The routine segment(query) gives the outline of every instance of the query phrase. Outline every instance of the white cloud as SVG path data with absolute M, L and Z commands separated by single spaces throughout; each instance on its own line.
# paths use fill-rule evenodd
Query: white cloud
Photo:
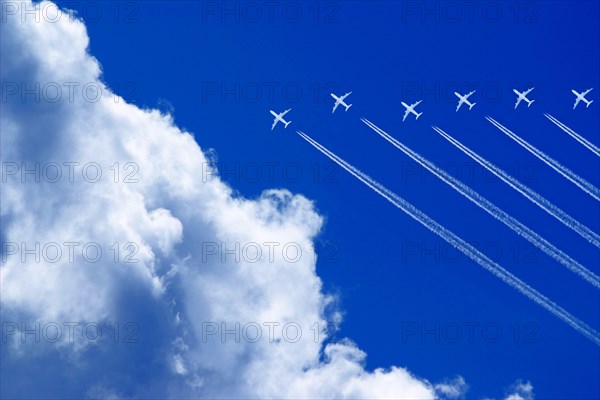
M 28 88 L 64 88 L 59 101 L 22 101 L 21 92 L 6 95 L 0 121 L 2 166 L 12 163 L 47 166 L 55 162 L 62 167 L 63 177 L 57 182 L 21 182 L 19 172 L 8 177 L 2 188 L 2 242 L 29 245 L 55 243 L 65 251 L 64 243 L 79 242 L 72 261 L 64 254 L 55 263 L 42 256 L 39 262 L 21 262 L 21 253 L 3 248 L 1 279 L 3 322 L 34 321 L 83 324 L 97 321 L 103 328 L 103 341 L 82 340 L 20 344 L 18 331 L 8 351 L 3 353 L 4 372 L 14 379 L 3 379 L 5 393 L 39 390 L 44 396 L 61 389 L 60 397 L 176 397 L 411 398 L 458 397 L 466 390 L 462 378 L 435 386 L 402 368 L 364 370 L 365 353 L 349 340 L 324 345 L 328 330 L 336 329 L 342 317 L 337 309 L 330 315 L 324 311 L 334 300 L 322 293 L 311 245 L 323 222 L 310 200 L 282 189 L 265 191 L 258 199 L 239 198 L 215 175 L 205 173 L 207 158 L 192 136 L 176 127 L 168 115 L 127 104 L 100 82 L 101 66 L 87 51 L 89 41 L 83 22 L 63 17 L 57 22 L 27 20 L 22 24 L 19 13 L 1 24 L 2 58 L 0 72 L 4 90 L 25 82 Z M 252 243 L 263 247 L 260 261 L 236 260 L 221 251 Z M 77 87 L 71 102 L 66 85 L 74 82 L 102 88 L 99 101 L 88 101 Z M 16 378 L 30 369 L 32 364 L 54 366 L 39 371 L 36 388 Z M 86 262 L 80 248 L 87 243 L 97 243 L 103 252 L 97 263 Z M 102 180 L 92 184 L 80 169 L 92 162 L 101 168 Z M 293 262 L 282 250 L 284 243 L 302 251 L 302 256 Z M 20 6 L 39 9 L 51 4 L 22 2 Z M 124 183 L 125 175 L 135 169 L 136 183 Z M 70 182 L 68 162 L 76 162 L 74 182 Z M 279 243 L 272 255 L 265 243 Z M 128 343 L 125 338 L 133 332 L 137 343 Z M 125 257 L 134 253 L 135 263 L 125 263 Z M 222 339 L 223 328 L 236 330 Z M 260 327 L 261 340 L 252 341 Z M 303 331 L 296 342 L 297 326 Z
M 463 377 L 459 376 L 454 379 L 439 383 L 434 386 L 436 391 L 439 395 L 443 395 L 445 398 L 452 399 L 456 399 L 463 398 L 468 389 L 468 386 L 465 381 Z
M 504 400 L 533 400 L 534 398 L 533 387 L 531 383 L 518 380 L 510 387 L 509 391 L 510 393 L 506 396 Z

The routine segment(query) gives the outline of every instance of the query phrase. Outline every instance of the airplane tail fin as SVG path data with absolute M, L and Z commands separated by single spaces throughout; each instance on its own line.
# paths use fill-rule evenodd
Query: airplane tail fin
M 351 104 L 347 106 L 346 105 L 345 111 L 349 111 L 347 110 L 353 105 Z
M 469 107 L 469 111 L 470 110 L 474 107 L 476 103 L 472 103 Z
M 422 111 L 421 113 L 417 113 L 416 118 L 415 117 L 416 121 L 423 113 Z
M 592 100 L 588 101 L 586 104 L 586 108 L 590 106 L 589 105 L 594 101 Z
M 287 126 L 293 121 L 287 121 L 289 122 L 285 123 L 285 128 L 287 128 Z
M 530 102 L 529 100 L 528 107 L 530 107 L 535 100 L 531 100 Z

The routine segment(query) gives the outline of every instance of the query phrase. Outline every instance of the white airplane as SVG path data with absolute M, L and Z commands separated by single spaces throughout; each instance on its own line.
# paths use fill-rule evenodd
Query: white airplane
M 410 105 L 405 104 L 407 103 L 401 102 L 401 103 L 406 109 L 402 121 L 404 122 L 407 117 L 411 112 L 413 114 L 417 117 L 414 119 L 418 119 L 423 113 L 417 113 L 414 109 L 416 106 L 422 102 L 422 100 L 420 100 Z
M 285 121 L 283 118 L 283 116 L 287 114 L 292 109 L 287 109 L 287 110 L 279 114 L 275 113 L 274 111 L 270 110 L 270 112 L 275 118 L 271 129 L 272 131 L 278 122 L 282 122 L 285 126 L 286 129 L 287 127 L 292 121 Z
M 462 104 L 466 104 L 469 106 L 469 110 L 473 109 L 471 108 L 477 103 L 472 103 L 468 101 L 468 99 L 471 95 L 475 93 L 475 90 L 463 96 L 458 93 L 459 92 L 454 92 L 455 95 L 460 99 L 456 110 L 457 113 L 458 111 L 462 105 Z
M 515 110 L 522 100 L 524 100 L 528 103 L 528 107 L 532 105 L 531 104 L 536 100 L 529 100 L 526 96 L 535 88 L 531 88 L 522 93 L 520 92 L 515 89 L 513 89 L 513 92 L 519 96 L 515 105 Z
M 344 96 L 339 97 L 332 93 L 331 94 L 331 95 L 336 101 L 332 111 L 332 114 L 340 104 L 344 106 L 346 112 L 353 105 L 351 104 L 349 105 L 344 102 L 344 99 L 349 96 L 352 92 L 349 92 L 343 95 Z
M 575 109 L 581 100 L 582 101 L 586 104 L 586 109 L 593 101 L 594 100 L 589 101 L 584 97 L 594 88 L 591 88 L 582 93 L 579 93 L 572 89 L 572 93 L 576 95 L 577 97 L 574 105 L 572 109 Z

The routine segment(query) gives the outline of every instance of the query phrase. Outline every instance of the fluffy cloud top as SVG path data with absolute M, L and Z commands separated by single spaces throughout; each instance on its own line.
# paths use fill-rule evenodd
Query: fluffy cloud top
M 510 389 L 511 394 L 506 395 L 505 400 L 534 400 L 533 387 L 530 382 L 526 382 L 519 380 L 513 384 Z
M 1 196 L 2 240 L 1 288 L 3 328 L 6 322 L 9 341 L 2 343 L 2 395 L 113 398 L 175 397 L 182 398 L 387 398 L 428 399 L 438 397 L 460 397 L 467 388 L 462 378 L 435 386 L 402 368 L 364 370 L 365 354 L 350 341 L 328 342 L 328 330 L 339 314 L 328 312 L 333 299 L 325 294 L 316 272 L 312 241 L 324 222 L 309 199 L 282 189 L 265 191 L 258 199 L 240 198 L 213 173 L 207 173 L 208 158 L 189 132 L 180 131 L 169 116 L 127 103 L 102 83 L 100 63 L 87 52 L 89 41 L 83 22 L 64 13 L 57 22 L 23 15 L 2 2 L 4 12 L 0 35 L 3 98 L 0 122 L 3 177 Z M 18 6 L 39 12 L 53 3 L 18 2 Z M 39 322 L 42 339 L 21 331 L 33 328 Z M 59 328 L 64 335 L 59 341 L 48 340 Z M 96 341 L 85 327 L 103 333 Z M 67 339 L 69 326 L 77 333 Z

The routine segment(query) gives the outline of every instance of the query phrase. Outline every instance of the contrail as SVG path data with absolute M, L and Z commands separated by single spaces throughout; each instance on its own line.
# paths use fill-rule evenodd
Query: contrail
M 589 339 L 600 347 L 600 334 L 584 322 L 576 318 L 557 304 L 515 276 L 448 229 L 441 225 L 404 199 L 392 192 L 376 181 L 339 157 L 301 131 L 297 131 L 299 135 L 318 150 L 377 193 L 425 227 L 442 238 L 458 250 L 509 285 L 568 324 L 574 329 Z
M 551 257 L 585 280 L 589 282 L 595 287 L 600 288 L 600 277 L 599 277 L 532 230 L 485 198 L 465 184 L 417 153 L 398 141 L 366 119 L 362 118 L 362 121 L 377 133 L 429 171 L 454 189 L 459 193 L 530 242 Z
M 587 240 L 595 246 L 600 248 L 600 236 L 562 210 L 551 202 L 498 167 L 473 151 L 464 145 L 459 141 L 438 127 L 434 126 L 432 128 L 456 147 L 518 192 L 552 216 Z
M 552 122 L 580 143 L 591 151 L 597 156 L 600 157 L 600 148 L 595 145 L 583 137 L 561 122 L 551 115 L 546 113 L 545 116 Z
M 589 182 L 579 176 L 569 169 L 530 144 L 490 117 L 485 118 L 504 133 L 538 158 L 581 189 L 600 202 L 600 190 Z

